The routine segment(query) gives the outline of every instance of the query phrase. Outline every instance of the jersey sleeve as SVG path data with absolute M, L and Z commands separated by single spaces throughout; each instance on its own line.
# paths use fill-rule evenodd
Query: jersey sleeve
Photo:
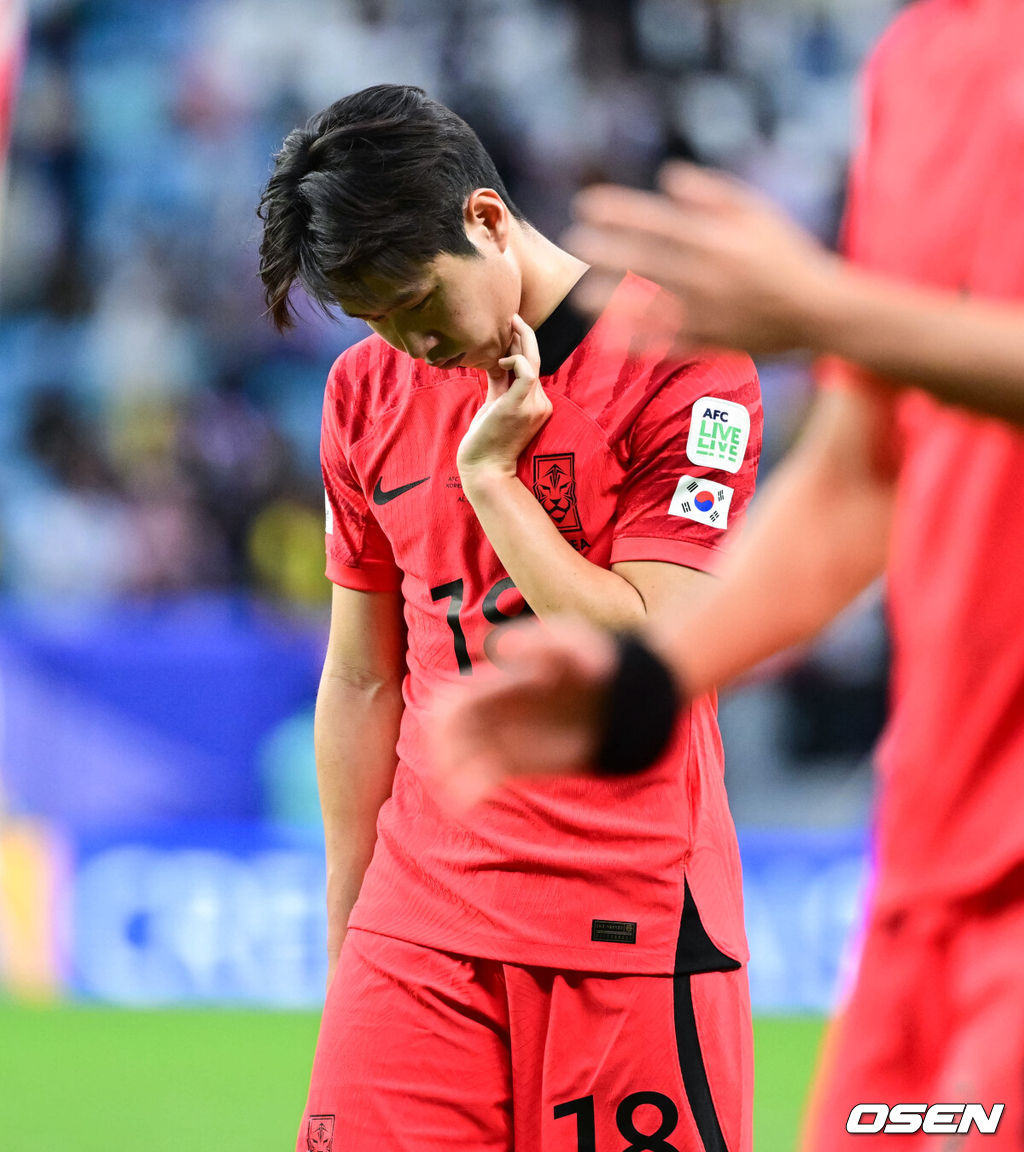
M 756 370 L 748 357 L 731 355 L 690 363 L 666 379 L 637 416 L 629 435 L 627 472 L 618 497 L 611 561 L 662 561 L 713 572 L 731 536 L 739 529 L 753 493 L 762 441 L 762 406 Z
M 363 491 L 349 465 L 345 428 L 343 399 L 339 392 L 343 381 L 342 359 L 332 369 L 326 389 L 321 432 L 321 467 L 325 491 L 326 515 L 326 575 L 333 583 L 359 591 L 392 591 L 401 588 L 401 572 L 396 563 L 390 543 L 372 514 Z

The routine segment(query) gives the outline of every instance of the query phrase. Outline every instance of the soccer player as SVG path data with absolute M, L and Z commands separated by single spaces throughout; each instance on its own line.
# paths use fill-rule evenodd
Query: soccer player
M 282 328 L 292 321 L 289 293 L 297 282 L 319 304 L 365 319 L 375 334 L 342 354 L 329 374 L 322 427 L 322 461 L 327 500 L 327 574 L 335 584 L 328 647 L 317 707 L 316 746 L 327 855 L 330 982 L 298 1149 L 582 1151 L 618 1147 L 739 1152 L 750 1148 L 752 1055 L 738 854 L 723 785 L 722 755 L 713 698 L 694 700 L 674 742 L 652 772 L 631 780 L 546 781 L 514 788 L 465 815 L 438 805 L 424 721 L 439 685 L 465 684 L 505 658 L 503 621 L 530 610 L 543 621 L 570 610 L 602 628 L 632 628 L 696 594 L 739 524 L 753 487 L 761 440 L 759 389 L 746 355 L 675 358 L 673 340 L 613 359 L 605 349 L 622 346 L 619 315 L 663 307 L 664 293 L 639 277 L 625 276 L 597 320 L 584 322 L 566 301 L 587 267 L 534 230 L 511 202 L 488 155 L 466 123 L 415 88 L 386 85 L 343 98 L 286 139 L 262 199 L 261 273 L 271 314 Z M 725 413 L 740 438 L 701 440 L 698 413 Z
M 689 337 L 763 351 L 802 346 L 838 357 L 821 365 L 822 387 L 800 441 L 774 477 L 717 586 L 649 634 L 683 694 L 707 691 L 779 648 L 811 636 L 866 584 L 886 570 L 895 653 L 891 716 L 879 754 L 881 789 L 876 832 L 877 872 L 868 931 L 855 989 L 832 1030 L 806 1141 L 817 1152 L 863 1147 L 870 1137 L 847 1135 L 847 1119 L 858 1102 L 960 1102 L 1007 1105 L 997 1133 L 956 1136 L 956 1148 L 1021 1149 L 1024 1129 L 1024 721 L 1024 510 L 1024 436 L 1015 425 L 1024 420 L 1024 107 L 1021 100 L 1024 9 L 1016 0 L 928 0 L 902 12 L 879 46 L 867 69 L 867 133 L 853 170 L 843 261 L 828 255 L 756 198 L 723 178 L 678 168 L 666 175 L 666 198 L 607 188 L 583 197 L 578 249 L 603 274 L 627 264 L 681 295 Z M 442 738 L 477 783 L 520 773 L 567 771 L 575 760 L 604 759 L 648 684 L 664 693 L 665 668 L 626 677 L 612 641 L 579 625 L 571 632 L 518 639 L 518 671 L 447 713 Z M 542 681 L 558 677 L 566 708 L 557 716 L 548 704 Z M 516 745 L 526 734 L 549 757 L 524 759 Z

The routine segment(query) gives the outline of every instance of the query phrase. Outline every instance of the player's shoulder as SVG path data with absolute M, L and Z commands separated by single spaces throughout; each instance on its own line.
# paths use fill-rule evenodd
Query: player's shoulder
M 328 377 L 328 389 L 351 395 L 364 396 L 373 390 L 380 380 L 392 377 L 398 352 L 373 332 L 365 338 L 349 346 L 335 359 Z
M 751 357 L 744 352 L 719 349 L 694 348 L 689 346 L 679 300 L 656 283 L 631 274 L 623 284 L 624 291 L 634 296 L 629 308 L 635 316 L 635 301 L 646 302 L 657 317 L 679 316 L 676 323 L 656 319 L 656 326 L 665 325 L 661 339 L 654 339 L 637 360 L 637 373 L 648 401 L 660 396 L 666 402 L 681 405 L 692 403 L 710 392 L 745 403 L 760 403 L 760 387 L 757 369 Z
M 763 425 L 763 408 L 758 373 L 753 361 L 743 353 L 716 352 L 692 357 L 671 367 L 655 385 L 638 415 L 629 437 L 634 446 L 648 442 L 652 437 L 660 443 L 668 434 L 684 439 L 691 445 L 690 460 L 714 466 L 714 452 L 708 460 L 698 461 L 692 450 L 693 439 L 703 430 L 713 429 L 708 435 L 718 436 L 723 444 L 713 443 L 711 448 L 724 447 L 729 436 L 740 437 L 744 451 L 748 441 L 759 455 Z
M 653 282 L 629 273 L 602 313 L 600 337 L 592 346 L 602 366 L 592 371 L 590 407 L 612 442 L 627 438 L 638 426 L 669 425 L 686 428 L 696 404 L 708 400 L 745 407 L 753 424 L 760 421 L 761 405 L 757 368 L 746 353 L 688 348 L 678 300 Z
M 346 429 L 350 442 L 355 443 L 373 427 L 374 422 L 399 405 L 410 390 L 429 383 L 429 367 L 394 348 L 375 333 L 346 348 L 337 358 L 329 371 L 325 396 L 325 418 L 329 418 L 338 426 Z
M 627 359 L 624 367 L 662 382 L 682 372 L 693 374 L 720 366 L 723 371 L 755 379 L 757 375 L 753 361 L 745 353 L 716 350 L 688 349 L 684 311 L 678 298 L 655 282 L 630 272 L 624 277 L 599 318 L 601 325 L 620 336 L 604 342 L 606 352 L 616 351 Z M 623 341 L 624 329 L 626 335 L 636 335 L 636 340 Z
M 331 442 L 351 446 L 363 438 L 372 427 L 382 408 L 387 406 L 388 382 L 394 379 L 394 372 L 389 370 L 389 346 L 374 333 L 346 348 L 335 360 L 328 374 L 325 390 L 323 412 L 323 431 L 331 433 Z
M 676 398 L 688 395 L 697 396 L 710 390 L 720 394 L 760 402 L 760 382 L 757 368 L 750 356 L 738 351 L 704 349 L 667 365 L 664 377 L 659 383 L 658 392 L 669 389 Z
M 375 332 L 347 348 L 336 358 L 329 374 L 328 388 L 359 397 L 361 404 L 375 402 L 386 407 L 412 389 L 432 387 L 446 378 L 466 373 L 464 369 L 441 370 L 414 358 L 390 345 Z

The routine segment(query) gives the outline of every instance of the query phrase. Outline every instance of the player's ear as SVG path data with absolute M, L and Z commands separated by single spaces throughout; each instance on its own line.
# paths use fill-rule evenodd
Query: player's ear
M 480 188 L 473 191 L 467 199 L 464 209 L 464 221 L 468 236 L 479 248 L 485 243 L 494 245 L 500 252 L 504 252 L 509 242 L 511 229 L 511 214 L 502 198 L 495 190 L 488 188 Z

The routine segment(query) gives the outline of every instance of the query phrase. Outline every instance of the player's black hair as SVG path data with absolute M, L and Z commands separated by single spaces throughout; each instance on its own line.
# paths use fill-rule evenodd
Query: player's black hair
M 510 199 L 491 159 L 473 130 L 447 107 L 428 97 L 422 89 L 403 85 L 377 85 L 340 99 L 288 135 L 275 159 L 273 172 L 262 195 L 258 213 L 264 224 L 260 253 L 260 272 L 269 313 L 279 331 L 291 327 L 295 317 L 288 297 L 295 280 L 326 312 L 342 295 L 365 299 L 362 282 L 368 274 L 398 280 L 413 277 L 438 254 L 477 255 L 464 229 L 463 210 L 470 193 L 480 187 L 494 188 L 516 219 L 524 219 Z

